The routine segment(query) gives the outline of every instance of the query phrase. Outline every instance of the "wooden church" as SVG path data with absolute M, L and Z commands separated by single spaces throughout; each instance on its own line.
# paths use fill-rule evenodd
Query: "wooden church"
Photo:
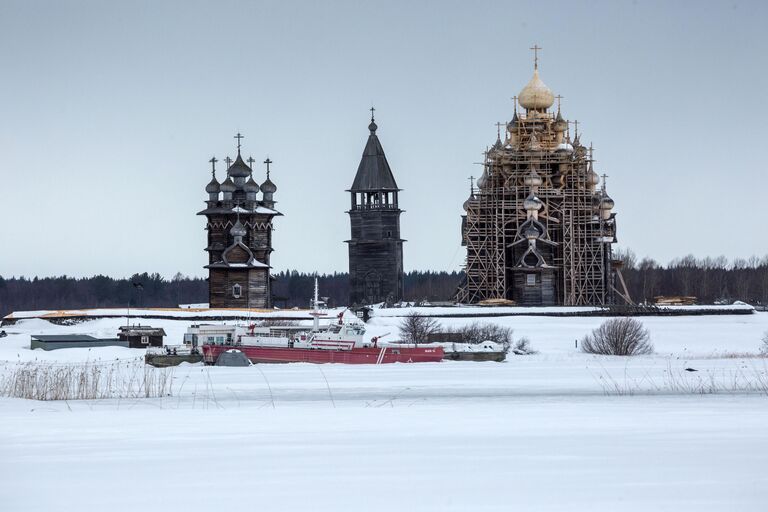
M 560 99 L 540 80 L 538 66 L 538 46 L 534 46 L 534 75 L 515 99 L 514 112 L 503 133 L 497 132 L 496 142 L 486 151 L 482 174 L 464 205 L 465 214 L 462 220 L 462 243 L 467 248 L 466 279 L 458 293 L 458 300 L 464 303 L 503 300 L 522 305 L 607 305 L 619 300 L 631 303 L 620 273 L 621 262 L 613 258 L 612 246 L 616 241 L 617 223 L 613 200 L 608 195 L 605 181 L 595 172 L 592 146 L 582 144 L 577 121 L 568 122 L 561 112 Z
M 274 194 L 277 188 L 270 178 L 270 159 L 266 158 L 266 179 L 259 185 L 253 178 L 253 157 L 244 161 L 241 155 L 241 140 L 243 136 L 238 133 L 235 137 L 237 141 L 237 155 L 233 162 L 228 156 L 225 160 L 227 165 L 226 178 L 220 183 L 216 177 L 216 157 L 211 158 L 212 178 L 205 189 L 208 195 L 205 209 L 197 214 L 206 216 L 207 244 L 209 280 L 209 308 L 271 308 L 271 294 L 270 257 L 272 250 L 272 224 L 274 217 L 283 215 L 274 209 L 275 205 Z
M 402 212 L 398 204 L 399 189 L 376 132 L 378 127 L 374 119 L 372 107 L 368 139 L 352 185 L 348 192 L 352 195 L 349 213 L 351 224 L 351 238 L 347 241 L 349 253 L 350 293 L 349 304 L 353 306 L 384 302 L 391 303 L 403 300 L 403 241 L 400 237 L 400 216 Z

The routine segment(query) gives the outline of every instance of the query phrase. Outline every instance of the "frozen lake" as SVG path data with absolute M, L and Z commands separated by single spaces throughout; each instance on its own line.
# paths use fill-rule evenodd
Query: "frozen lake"
M 642 317 L 651 332 L 657 354 L 629 359 L 583 355 L 574 349 L 573 341 L 601 323 L 601 318 L 511 317 L 491 320 L 530 338 L 539 355 L 510 357 L 506 363 L 449 362 L 412 365 L 357 366 L 292 364 L 237 368 L 183 366 L 173 370 L 173 395 L 166 398 L 53 402 L 0 398 L 0 498 L 3 510 L 237 510 L 426 510 L 430 511 L 505 510 L 651 510 L 764 511 L 768 502 L 768 395 L 746 385 L 767 376 L 766 358 L 723 356 L 731 353 L 756 352 L 768 324 L 768 314 L 701 317 Z M 118 348 L 29 351 L 29 334 L 73 332 L 101 335 L 112 333 L 121 321 L 102 319 L 64 328 L 41 320 L 27 320 L 6 328 L 12 335 L 0 341 L 0 358 L 5 372 L 18 361 L 129 361 L 143 356 L 142 350 Z M 151 322 L 166 329 L 170 340 L 179 339 L 189 322 L 168 320 Z M 396 329 L 397 319 L 374 318 L 369 330 L 372 336 Z M 714 385 L 715 394 L 692 394 L 703 385 Z M 449 319 L 451 325 L 473 319 Z

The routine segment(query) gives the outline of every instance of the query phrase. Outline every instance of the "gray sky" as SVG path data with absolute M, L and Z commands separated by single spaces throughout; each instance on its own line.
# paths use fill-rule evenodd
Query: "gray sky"
M 203 206 L 211 156 L 235 156 L 235 132 L 244 133 L 244 156 L 272 157 L 278 207 L 285 215 L 275 221 L 273 269 L 347 271 L 348 194 L 367 136 L 368 108 L 375 103 L 381 141 L 400 186 L 406 269 L 458 270 L 465 254 L 460 245 L 460 208 L 468 193 L 467 176 L 480 174 L 481 151 L 496 139 L 495 123 L 512 117 L 512 97 L 531 79 L 533 42 L 542 46 L 540 69 L 542 80 L 563 98 L 563 115 L 580 121 L 583 142 L 595 144 L 596 171 L 609 174 L 608 191 L 616 201 L 621 245 L 664 262 L 681 255 L 744 257 L 768 254 L 765 152 L 768 78 L 765 2 L 648 2 L 644 1 L 566 2 L 156 2 L 0 1 L 0 143 L 2 179 L 0 275 L 127 275 L 139 271 L 204 275 L 204 219 L 195 215 Z M 257 166 L 256 181 L 264 180 L 263 166 Z

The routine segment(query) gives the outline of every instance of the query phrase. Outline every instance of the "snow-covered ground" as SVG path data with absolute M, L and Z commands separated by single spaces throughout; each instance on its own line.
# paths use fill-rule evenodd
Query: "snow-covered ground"
M 511 326 L 517 336 L 528 336 L 539 355 L 510 357 L 506 363 L 453 362 L 364 366 L 290 364 L 232 368 L 186 365 L 173 369 L 173 395 L 165 398 L 51 402 L 0 398 L 0 510 L 187 510 L 356 510 L 504 511 L 511 510 L 629 510 L 768 511 L 768 396 L 753 386 L 768 375 L 768 359 L 725 355 L 758 351 L 762 334 L 768 330 L 768 313 L 749 315 L 639 318 L 651 332 L 657 354 L 628 359 L 582 355 L 573 342 L 605 320 L 597 317 L 508 317 L 482 320 Z M 143 350 L 114 347 L 33 352 L 28 349 L 30 333 L 78 333 L 112 336 L 121 319 L 98 319 L 70 327 L 31 318 L 5 328 L 9 336 L 0 340 L 0 367 L 7 369 L 19 361 L 92 362 L 139 359 Z M 154 320 L 148 323 L 166 329 L 169 343 L 179 342 L 190 321 Z M 370 336 L 397 330 L 398 318 L 375 316 L 368 328 Z M 440 319 L 446 327 L 471 322 L 471 318 Z M 691 390 L 715 390 L 715 394 L 691 394 Z

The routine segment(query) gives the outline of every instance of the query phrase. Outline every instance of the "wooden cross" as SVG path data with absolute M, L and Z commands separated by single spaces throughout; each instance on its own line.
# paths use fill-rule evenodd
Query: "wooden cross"
M 474 176 L 470 176 L 469 181 L 470 179 L 471 185 L 471 194 L 474 194 Z
M 251 155 L 247 160 L 252 169 L 253 164 L 255 161 Z
M 538 51 L 543 49 L 536 44 L 532 47 L 529 49 L 534 51 L 534 67 L 536 71 L 538 68 Z
M 238 132 L 234 138 L 236 138 L 238 142 L 237 141 L 237 146 L 238 152 L 241 148 L 241 139 L 245 138 Z
M 375 108 L 373 106 L 369 109 L 371 112 L 371 122 L 375 121 L 374 120 L 374 116 Z
M 575 130 L 575 136 L 578 136 L 578 124 L 579 124 L 578 120 L 575 120 L 571 122 L 574 124 Z
M 517 110 L 517 103 L 518 97 L 516 96 L 514 96 L 510 99 L 513 99 L 514 105 L 514 111 L 516 114 Z
M 266 164 L 266 171 L 267 177 L 269 180 L 270 170 L 270 164 L 274 162 L 267 156 L 267 157 L 263 163 Z
M 561 107 L 561 100 L 564 98 L 560 95 L 557 95 L 555 98 L 557 99 L 558 105 L 558 112 L 560 111 Z
M 217 160 L 214 155 L 209 161 L 211 164 L 212 162 L 212 174 L 215 178 L 215 163 L 219 160 Z
M 229 168 L 231 164 L 232 160 L 228 155 L 225 159 L 225 162 L 227 166 L 227 168 Z
M 604 173 L 601 177 L 602 177 L 602 188 L 605 192 L 606 186 L 606 180 L 608 176 L 608 175 Z
M 496 124 L 497 128 L 497 136 L 500 140 L 500 130 L 502 126 L 506 126 L 506 124 L 501 122 L 497 122 Z
M 593 157 L 593 151 L 594 151 L 592 143 L 590 143 L 589 150 L 589 160 L 594 162 Z

